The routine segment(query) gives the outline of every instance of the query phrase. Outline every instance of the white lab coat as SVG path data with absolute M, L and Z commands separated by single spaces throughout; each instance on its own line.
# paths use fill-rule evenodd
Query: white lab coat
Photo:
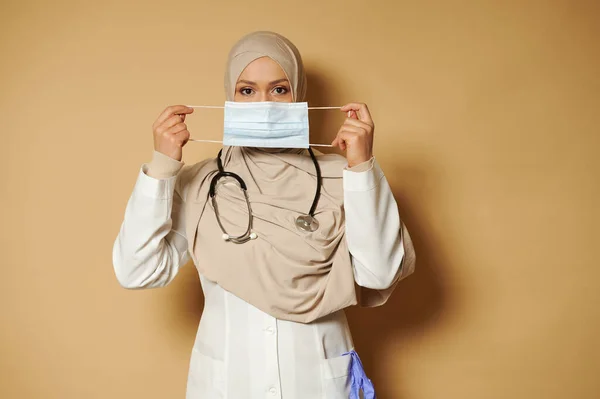
M 347 399 L 349 394 L 349 364 L 351 357 L 340 355 L 354 348 L 347 321 L 343 310 L 306 324 L 277 319 L 249 304 L 200 275 L 205 298 L 205 303 L 190 360 L 186 399 L 260 399 Z M 148 164 L 142 164 L 133 192 L 127 204 L 124 218 L 113 248 L 113 265 L 118 280 L 123 287 L 133 289 L 160 287 L 167 285 L 190 259 L 184 225 L 183 205 L 179 196 L 173 194 L 176 176 L 165 179 L 155 179 L 146 174 Z M 384 289 L 411 273 L 413 269 L 400 268 L 404 253 L 399 215 L 396 202 L 382 170 L 373 157 L 370 169 L 356 173 L 345 168 L 343 176 L 346 235 L 356 283 L 361 286 L 377 289 Z

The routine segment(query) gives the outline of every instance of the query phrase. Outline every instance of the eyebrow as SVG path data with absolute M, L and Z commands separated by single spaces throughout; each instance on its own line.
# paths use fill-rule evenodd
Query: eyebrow
M 280 79 L 270 82 L 270 86 L 271 85 L 279 83 L 286 83 L 290 82 L 287 80 L 289 79 L 284 78 Z M 245 80 L 240 80 L 236 83 L 238 84 L 242 83 L 250 85 L 256 85 L 256 82 Z

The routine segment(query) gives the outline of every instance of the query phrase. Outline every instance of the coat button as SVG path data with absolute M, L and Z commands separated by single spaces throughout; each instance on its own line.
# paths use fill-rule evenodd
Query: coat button
M 271 387 L 269 390 L 269 392 L 273 395 L 274 395 L 278 392 L 277 391 L 275 387 Z

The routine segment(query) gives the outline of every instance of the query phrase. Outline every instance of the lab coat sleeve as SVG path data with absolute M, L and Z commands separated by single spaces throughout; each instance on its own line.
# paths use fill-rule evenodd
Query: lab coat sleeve
M 124 288 L 139 289 L 161 287 L 170 283 L 175 277 L 180 267 L 189 261 L 188 244 L 185 233 L 184 202 L 176 187 L 178 177 L 176 168 L 170 170 L 155 168 L 152 173 L 148 173 L 149 167 L 157 166 L 154 158 L 152 162 L 143 164 L 139 171 L 135 185 L 126 207 L 123 221 L 113 247 L 113 266 L 118 281 Z M 162 178 L 150 177 L 162 175 L 167 177 Z
M 351 258 L 355 281 L 359 286 L 372 289 L 381 290 L 389 288 L 400 278 L 402 261 L 405 254 L 402 231 L 402 226 L 396 201 L 389 185 L 382 171 L 375 158 L 351 168 L 345 168 L 343 172 L 344 198 L 344 206 L 346 218 L 346 237 Z

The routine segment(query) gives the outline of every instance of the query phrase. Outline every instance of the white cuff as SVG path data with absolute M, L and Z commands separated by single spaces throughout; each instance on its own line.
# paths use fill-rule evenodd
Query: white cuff
M 148 165 L 143 163 L 139 171 L 137 180 L 135 185 L 134 192 L 152 198 L 162 200 L 167 200 L 172 198 L 177 177 L 177 175 L 163 179 L 158 179 L 151 177 L 146 174 Z

